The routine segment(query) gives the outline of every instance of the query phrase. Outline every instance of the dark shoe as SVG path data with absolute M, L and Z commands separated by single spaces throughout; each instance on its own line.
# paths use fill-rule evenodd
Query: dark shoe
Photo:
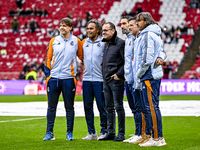
M 114 141 L 121 141 L 125 140 L 125 136 L 120 134 L 119 135 L 115 137 Z
M 114 140 L 115 138 L 115 134 L 113 134 L 107 133 L 105 137 L 97 140 L 101 141 L 110 140 Z

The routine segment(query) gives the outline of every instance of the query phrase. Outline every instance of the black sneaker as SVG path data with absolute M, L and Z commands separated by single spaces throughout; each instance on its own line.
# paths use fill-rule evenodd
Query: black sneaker
M 114 141 L 121 141 L 125 140 L 125 136 L 120 134 L 119 135 L 115 137 Z
M 110 140 L 114 140 L 115 138 L 115 134 L 107 133 L 105 137 L 97 140 L 101 141 Z

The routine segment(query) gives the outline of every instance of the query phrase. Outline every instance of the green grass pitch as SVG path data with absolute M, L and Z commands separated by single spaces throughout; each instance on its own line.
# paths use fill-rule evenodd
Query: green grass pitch
M 46 130 L 46 117 L 20 116 L 0 116 L 0 150 L 28 150 L 26 149 L 35 150 L 40 150 L 47 149 L 58 150 L 62 149 L 73 150 L 122 150 L 145 149 L 152 150 L 156 149 L 163 150 L 163 149 L 170 150 L 200 150 L 200 117 L 163 117 L 163 133 L 168 146 L 161 147 L 150 147 L 146 148 L 140 147 L 136 144 L 132 144 L 120 142 L 106 141 L 99 141 L 95 140 L 91 141 L 82 141 L 81 139 L 86 136 L 87 131 L 86 122 L 84 117 L 75 117 L 74 128 L 74 135 L 75 141 L 66 141 L 66 117 L 56 117 L 54 129 L 54 132 L 56 140 L 54 141 L 42 141 L 45 135 L 44 134 Z M 46 96 L 43 95 L 39 96 L 6 96 L 0 95 L 0 102 L 21 102 L 42 101 L 46 101 Z M 184 95 L 172 96 L 163 95 L 159 97 L 162 100 L 200 100 L 200 95 Z M 134 133 L 135 128 L 134 125 L 134 117 L 126 117 L 126 139 L 130 137 L 129 135 Z M 95 125 L 98 135 L 100 131 L 100 118 L 95 116 Z M 82 96 L 76 96 L 75 101 L 82 101 Z M 61 102 L 63 97 L 60 97 Z M 126 100 L 126 97 L 123 99 Z
M 26 95 L 28 96 L 22 95 L 1 95 L 0 98 L 0 102 L 28 102 L 41 101 L 45 101 L 47 100 L 47 96 L 45 95 Z M 163 100 L 167 101 L 168 100 L 200 100 L 200 95 L 161 95 L 160 98 L 161 102 Z M 75 101 L 82 101 L 82 95 L 76 95 L 75 97 Z M 63 97 L 61 95 L 59 98 L 60 101 L 63 101 Z M 127 101 L 127 99 L 125 95 L 124 97 L 124 101 Z
M 165 139 L 168 145 L 163 147 L 158 147 L 140 148 L 139 145 L 120 142 L 106 141 L 99 141 L 95 140 L 91 141 L 82 141 L 81 139 L 86 136 L 87 130 L 85 119 L 84 117 L 75 117 L 74 131 L 74 135 L 75 141 L 67 141 L 65 136 L 66 132 L 66 121 L 65 117 L 57 117 L 55 121 L 54 132 L 56 140 L 54 141 L 42 141 L 45 135 L 44 135 L 46 127 L 46 118 L 26 121 L 19 121 L 13 122 L 12 120 L 22 119 L 27 118 L 34 118 L 32 117 L 5 117 L 1 116 L 0 119 L 1 121 L 5 121 L 11 120 L 9 122 L 4 122 L 0 123 L 0 132 L 1 136 L 0 143 L 0 149 L 5 150 L 24 150 L 28 149 L 33 150 L 42 150 L 47 149 L 58 150 L 62 149 L 75 150 L 112 150 L 145 149 L 154 150 L 152 149 L 157 149 L 164 150 L 162 149 L 171 150 L 196 150 L 200 149 L 200 143 L 199 145 L 200 135 L 200 127 L 199 129 L 200 121 L 200 117 L 163 117 L 163 130 Z M 126 117 L 126 138 L 129 138 L 129 135 L 134 133 L 134 119 L 131 117 Z M 99 123 L 99 117 L 95 117 L 95 123 L 96 129 L 99 135 L 100 128 Z

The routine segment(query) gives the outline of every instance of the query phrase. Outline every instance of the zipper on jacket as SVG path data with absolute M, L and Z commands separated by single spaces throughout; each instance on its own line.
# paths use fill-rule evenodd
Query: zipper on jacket
M 64 57 L 64 54 L 66 46 L 66 41 L 64 39 L 65 42 L 63 54 L 63 56 L 60 68 L 58 76 L 59 79 L 60 75 L 62 69 Z
M 108 53 L 108 49 L 110 45 L 109 46 L 109 42 L 106 49 L 107 51 L 106 52 L 106 56 Z M 108 68 L 109 67 L 106 67 L 106 71 L 104 72 L 107 72 Z
M 91 69 L 92 75 L 91 73 L 92 80 L 93 82 L 93 44 L 92 42 L 92 46 L 91 57 Z

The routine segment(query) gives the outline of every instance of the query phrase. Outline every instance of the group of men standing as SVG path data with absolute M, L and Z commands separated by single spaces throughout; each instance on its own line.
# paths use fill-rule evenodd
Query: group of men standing
M 159 105 L 160 82 L 163 75 L 161 64 L 166 57 L 163 47 L 163 43 L 160 37 L 161 33 L 161 29 L 153 19 L 150 13 L 146 12 L 142 12 L 136 17 L 122 17 L 121 22 L 122 32 L 127 35 L 126 42 L 117 36 L 117 32 L 114 23 L 108 22 L 103 25 L 97 20 L 90 20 L 87 24 L 86 28 L 88 37 L 81 42 L 78 38 L 72 35 L 73 26 L 73 22 L 70 18 L 65 18 L 60 21 L 60 35 L 51 39 L 48 49 L 45 64 L 45 74 L 47 78 L 47 92 L 48 98 L 47 121 L 47 131 L 44 140 L 55 140 L 53 129 L 59 95 L 62 91 L 66 111 L 67 127 L 67 140 L 74 140 L 73 135 L 74 113 L 74 104 L 76 80 L 75 78 L 76 72 L 76 56 L 83 61 L 84 66 L 83 85 L 83 101 L 88 132 L 86 137 L 81 140 L 96 140 L 103 141 L 107 140 L 120 141 L 131 143 L 139 143 L 140 146 L 162 146 L 166 144 L 162 134 L 162 120 Z M 130 108 L 134 116 L 136 130 L 134 135 L 125 141 L 125 113 L 123 105 L 124 87 L 126 87 L 126 92 Z M 95 97 L 100 116 L 100 121 L 101 129 L 100 134 L 98 137 L 94 124 L 94 118 L 93 105 Z M 116 113 L 117 111 L 118 121 L 118 132 L 117 137 L 115 132 L 116 122 Z

